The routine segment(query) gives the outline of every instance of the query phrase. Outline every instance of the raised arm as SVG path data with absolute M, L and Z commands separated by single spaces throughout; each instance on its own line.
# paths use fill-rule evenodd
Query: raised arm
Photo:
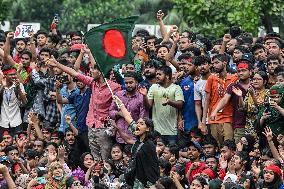
M 60 94 L 60 90 L 62 86 L 62 84 L 57 80 L 55 83 L 56 91 L 56 95 L 57 103 L 60 104 L 69 104 L 69 100 L 66 98 L 62 97 L 61 92 Z
M 52 58 L 47 61 L 47 64 L 54 67 L 58 67 L 60 69 L 64 72 L 65 72 L 70 75 L 74 77 L 77 77 L 79 75 L 79 71 L 78 73 L 77 71 L 73 69 L 63 65 L 56 61 L 56 60 L 52 55 Z
M 220 49 L 219 54 L 224 54 L 226 51 L 226 47 L 227 43 L 231 40 L 231 35 L 229 34 L 225 34 L 223 38 L 223 41 Z
M 75 62 L 74 67 L 75 70 L 78 71 L 79 71 L 81 63 L 82 63 L 83 57 L 85 52 L 83 48 L 81 48 L 80 53 L 78 57 Z
M 31 60 L 32 62 L 36 62 L 37 58 L 36 51 L 35 41 L 34 37 L 34 33 L 32 32 L 28 35 L 30 35 L 30 38 L 29 39 L 31 48 L 30 48 L 32 55 L 32 59 Z
M 157 19 L 159 23 L 161 34 L 163 39 L 165 37 L 167 32 L 166 33 L 166 29 L 163 21 L 164 13 L 163 14 L 162 10 L 159 10 L 157 13 Z
M 12 58 L 10 54 L 11 39 L 12 40 L 14 36 L 14 33 L 13 32 L 9 32 L 7 35 L 6 40 L 4 47 L 4 55 L 3 60 L 4 58 L 3 63 L 5 63 L 6 62 L 11 65 L 14 66 L 16 63 Z
M 133 119 L 130 113 L 126 108 L 122 101 L 116 96 L 113 97 L 113 98 L 117 105 L 117 106 L 121 111 L 122 115 L 127 123 L 129 124 L 132 123 Z

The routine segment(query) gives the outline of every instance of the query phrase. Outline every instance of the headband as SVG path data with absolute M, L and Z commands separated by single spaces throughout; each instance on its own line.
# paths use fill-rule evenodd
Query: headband
M 3 72 L 4 75 L 6 75 L 17 72 L 15 68 L 14 68 L 4 71 Z
M 282 172 L 280 168 L 278 166 L 274 165 L 270 165 L 268 166 L 264 169 L 271 171 L 272 171 L 277 174 L 281 177 L 282 177 Z
M 237 65 L 237 69 L 249 69 L 249 63 L 245 62 L 246 61 L 242 61 Z

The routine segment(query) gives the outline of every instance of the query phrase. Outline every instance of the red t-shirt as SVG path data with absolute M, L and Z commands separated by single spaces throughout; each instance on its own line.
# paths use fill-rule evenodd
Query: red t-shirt
M 192 170 L 190 174 L 188 179 L 189 179 L 190 182 L 192 182 L 193 178 L 194 175 L 199 173 L 203 173 L 202 172 L 205 168 L 205 162 L 201 161 L 200 164 L 200 166 L 196 169 Z M 185 170 L 185 174 L 187 173 L 192 163 L 193 162 L 188 162 L 186 165 Z

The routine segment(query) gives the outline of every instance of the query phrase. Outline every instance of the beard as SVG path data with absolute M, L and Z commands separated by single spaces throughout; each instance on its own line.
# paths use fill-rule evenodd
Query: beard
M 127 88 L 126 86 L 126 91 L 130 93 L 134 92 L 136 89 L 134 88 Z
M 153 73 L 148 72 L 144 73 L 145 78 L 150 79 L 152 79 L 156 77 L 156 74 L 154 73 Z

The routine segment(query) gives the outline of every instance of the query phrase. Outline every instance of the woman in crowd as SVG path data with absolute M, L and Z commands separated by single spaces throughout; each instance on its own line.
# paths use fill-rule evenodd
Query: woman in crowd
M 114 100 L 116 101 L 118 107 L 121 111 L 124 118 L 129 125 L 129 128 L 136 137 L 137 139 L 132 148 L 132 156 L 133 158 L 131 163 L 131 168 L 132 170 L 125 174 L 125 178 L 129 183 L 133 182 L 133 188 L 142 188 L 153 185 L 158 179 L 159 175 L 159 164 L 156 152 L 156 148 L 151 137 L 151 133 L 154 129 L 153 121 L 148 118 L 140 118 L 136 123 L 132 118 L 131 114 L 128 111 L 125 106 L 122 102 L 118 97 L 114 96 Z M 133 181 L 134 178 L 134 183 Z

